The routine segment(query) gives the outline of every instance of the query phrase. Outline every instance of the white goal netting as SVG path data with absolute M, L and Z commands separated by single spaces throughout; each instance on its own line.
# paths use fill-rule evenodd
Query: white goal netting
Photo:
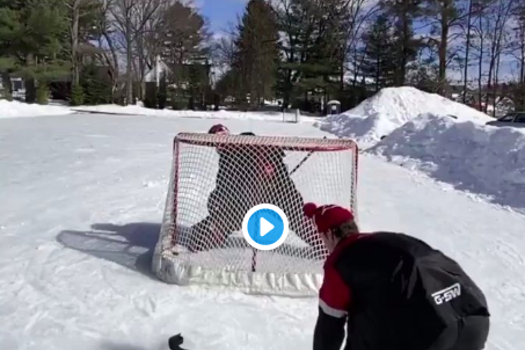
M 336 204 L 357 209 L 356 189 L 358 152 L 356 144 L 352 140 L 239 135 L 219 135 L 184 133 L 176 136 L 174 143 L 173 163 L 161 233 L 153 259 L 153 269 L 159 278 L 165 282 L 183 285 L 196 284 L 234 288 L 248 293 L 295 296 L 316 295 L 322 281 L 322 268 L 326 252 L 312 222 L 304 217 L 303 203 Z M 275 205 L 284 211 L 289 221 L 290 234 L 284 244 L 272 251 L 254 250 L 243 238 L 241 230 L 245 214 L 254 206 L 262 203 Z

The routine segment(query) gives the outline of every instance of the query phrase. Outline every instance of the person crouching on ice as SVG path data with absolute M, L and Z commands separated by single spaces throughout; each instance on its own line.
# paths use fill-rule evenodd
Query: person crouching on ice
M 302 210 L 304 202 L 303 198 L 290 176 L 284 160 L 285 152 L 278 147 L 244 144 L 221 145 L 216 148 L 219 155 L 218 168 L 215 186 L 207 201 L 208 216 L 190 228 L 188 249 L 193 252 L 209 250 L 222 247 L 231 233 L 242 229 L 242 222 L 247 212 L 256 205 L 264 203 L 274 204 L 282 209 L 289 219 L 291 229 L 305 242 L 314 248 L 296 254 L 317 258 L 325 256 L 325 252 L 312 223 L 305 219 Z M 230 135 L 229 131 L 224 125 L 218 124 L 211 127 L 208 133 L 219 135 Z M 256 136 L 251 132 L 242 132 L 241 136 Z
M 313 220 L 329 252 L 324 267 L 324 279 L 319 295 L 319 314 L 315 328 L 313 350 L 340 350 L 345 334 L 345 324 L 347 328 L 346 350 L 483 350 L 488 337 L 490 315 L 484 294 L 460 266 L 457 262 L 420 240 L 401 233 L 381 232 L 361 234 L 350 211 L 335 205 L 318 206 L 308 202 L 303 208 L 307 217 Z

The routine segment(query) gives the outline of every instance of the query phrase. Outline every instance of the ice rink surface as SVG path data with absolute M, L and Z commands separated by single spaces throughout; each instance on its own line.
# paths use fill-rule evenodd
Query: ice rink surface
M 0 120 L 0 325 L 0 349 L 19 350 L 165 350 L 167 337 L 180 332 L 184 335 L 186 347 L 191 350 L 230 350 L 234 349 L 299 350 L 311 348 L 313 329 L 317 313 L 317 300 L 251 296 L 229 291 L 165 285 L 150 273 L 151 257 L 161 223 L 171 164 L 172 139 L 179 132 L 205 132 L 217 120 L 96 115 L 91 114 Z M 479 197 L 459 192 L 417 173 L 369 155 L 360 157 L 358 195 L 360 225 L 365 230 L 388 230 L 401 231 L 424 239 L 459 261 L 485 291 L 493 317 L 488 350 L 521 350 L 525 342 L 525 216 L 486 202 Z M 272 134 L 321 137 L 326 135 L 310 123 L 294 124 L 253 120 L 224 120 L 232 132 L 252 131 L 264 135 Z

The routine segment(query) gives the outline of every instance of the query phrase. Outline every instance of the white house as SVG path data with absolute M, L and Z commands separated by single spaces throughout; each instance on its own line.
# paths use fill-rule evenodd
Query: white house
M 155 66 L 149 71 L 145 74 L 144 79 L 145 82 L 156 82 L 158 86 L 162 75 L 166 73 L 170 73 L 171 71 L 165 62 L 164 62 L 158 57 L 157 57 Z

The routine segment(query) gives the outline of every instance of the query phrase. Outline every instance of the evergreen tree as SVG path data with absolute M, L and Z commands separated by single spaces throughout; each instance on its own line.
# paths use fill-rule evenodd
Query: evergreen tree
M 65 43 L 67 39 L 67 24 L 65 7 L 62 0 L 15 0 L 0 4 L 6 6 L 0 7 L 0 44 L 1 56 L 13 58 L 13 66 L 4 68 L 22 75 L 26 80 L 26 87 L 28 91 L 25 99 L 29 102 L 34 102 L 37 96 L 34 87 L 39 86 L 40 101 L 45 102 L 45 90 L 47 90 L 47 82 L 51 79 L 59 77 L 65 77 L 69 75 L 69 67 L 67 57 L 65 53 Z M 38 84 L 34 83 L 35 78 Z
M 274 91 L 279 60 L 279 36 L 277 22 L 274 12 L 270 5 L 264 0 L 250 0 L 247 5 L 246 11 L 238 28 L 239 32 L 239 37 L 236 43 L 236 56 L 234 67 L 238 75 L 239 89 L 242 95 L 240 99 L 249 94 L 251 107 L 253 108 L 261 104 L 264 99 L 270 99 L 275 96 Z
M 80 78 L 80 87 L 82 88 L 84 104 L 92 105 L 112 103 L 112 82 L 107 73 L 107 68 L 98 66 L 92 63 L 84 66 L 81 71 Z M 72 93 L 79 88 L 73 87 Z M 73 101 L 73 95 L 72 97 L 70 103 Z
M 280 86 L 285 104 L 289 103 L 293 94 L 297 97 L 302 96 L 306 101 L 308 94 L 326 97 L 331 90 L 342 86 L 341 79 L 343 75 L 346 43 L 348 28 L 351 22 L 347 0 L 289 0 L 289 6 L 279 9 L 280 15 L 280 27 L 286 38 L 282 48 L 285 55 L 285 62 L 281 65 L 280 74 Z
M 396 43 L 393 50 L 393 55 L 392 59 L 396 62 L 396 67 L 394 75 L 394 86 L 404 86 L 407 78 L 407 71 L 411 68 L 410 64 L 416 60 L 417 54 L 420 47 L 420 42 L 414 38 L 413 22 L 422 16 L 422 7 L 421 9 L 422 0 L 384 0 L 381 4 L 384 12 L 389 14 L 393 21 L 394 35 Z
M 396 48 L 396 39 L 393 35 L 393 29 L 388 19 L 386 14 L 380 14 L 376 19 L 368 32 L 364 33 L 362 39 L 364 44 L 363 53 L 363 61 L 360 66 L 359 70 L 364 79 L 373 81 L 376 92 L 382 88 L 394 85 L 394 77 L 396 70 L 396 61 L 392 59 Z

